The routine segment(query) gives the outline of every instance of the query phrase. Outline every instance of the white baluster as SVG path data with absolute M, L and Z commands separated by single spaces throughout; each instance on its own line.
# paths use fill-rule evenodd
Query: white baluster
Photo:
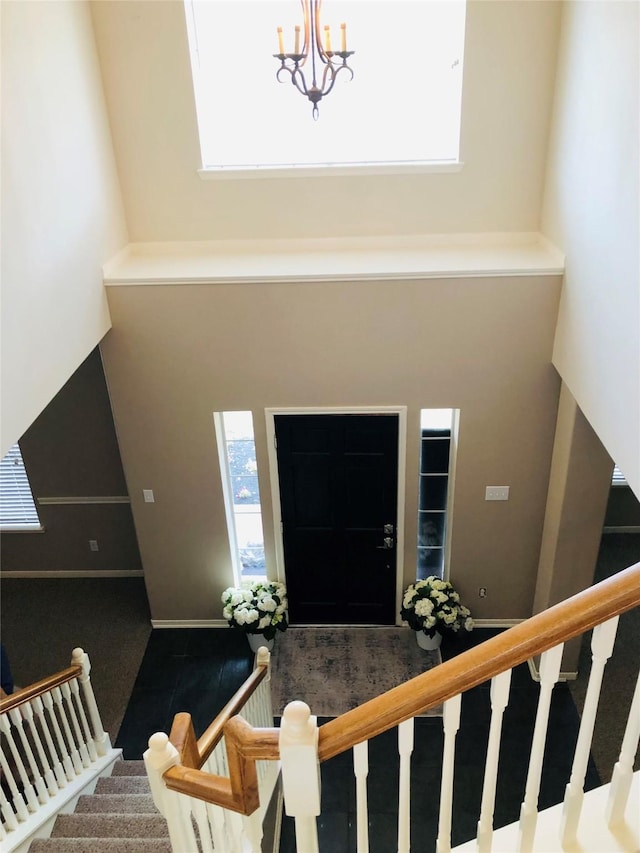
M 413 718 L 398 724 L 398 744 L 400 760 L 399 773 L 399 801 L 398 824 L 398 853 L 409 853 L 410 847 L 410 784 L 411 756 L 414 744 L 414 722 Z
M 320 772 L 318 758 L 318 738 L 317 717 L 311 716 L 309 707 L 304 702 L 294 701 L 286 706 L 283 712 L 279 740 L 284 798 L 286 814 L 295 818 L 295 824 L 297 849 L 306 853 L 318 853 L 318 842 L 316 818 L 320 813 Z
M 227 848 L 224 811 L 220 806 L 211 803 L 207 803 L 207 813 L 215 851 L 225 851 Z
M 86 747 L 90 761 L 94 762 L 97 758 L 97 750 L 91 734 L 83 704 L 81 698 L 79 685 L 77 679 L 73 679 L 70 683 L 70 687 L 72 698 L 72 705 L 75 701 L 75 707 L 83 735 L 82 740 Z
M 27 724 L 43 770 L 44 779 L 49 795 L 52 796 L 56 794 L 58 790 L 58 786 L 47 756 L 43 746 L 39 731 L 34 718 L 34 707 L 35 703 L 32 699 L 31 702 L 24 703 L 21 707 L 21 713 Z
M 540 690 L 524 798 L 521 807 L 519 829 L 519 851 L 532 851 L 537 822 L 537 810 L 549 714 L 553 688 L 558 681 L 564 645 L 560 644 L 542 654 L 540 665 Z
M 562 845 L 567 846 L 575 843 L 584 794 L 584 783 L 603 676 L 606 663 L 612 653 L 619 617 L 617 616 L 594 628 L 591 642 L 592 658 L 592 666 L 585 699 L 570 780 L 566 788 L 563 809 L 561 835 Z
M 70 782 L 74 777 L 75 773 L 68 747 L 64 740 L 60 727 L 58 717 L 56 713 L 56 707 L 58 707 L 58 703 L 54 703 L 53 693 L 56 691 L 52 691 L 42 695 L 42 699 L 50 719 L 59 748 L 66 779 Z
M 215 849 L 225 851 L 229 848 L 230 844 L 227 835 L 227 829 L 225 817 L 225 811 L 222 807 L 207 803 L 207 812 Z M 204 771 L 215 775 L 228 777 L 228 773 L 222 771 L 222 765 L 221 756 L 226 755 L 224 739 L 218 744 L 202 767 Z
M 508 702 L 511 679 L 511 669 L 492 678 L 490 693 L 492 711 L 485 769 L 480 817 L 477 832 L 477 843 L 479 851 L 486 853 L 492 849 L 493 821 L 499 755 L 502 724 L 504 711 Z
M 242 816 L 243 832 L 243 837 L 249 845 L 249 849 L 250 853 L 261 853 L 262 849 L 263 827 L 263 822 L 259 809 L 251 815 L 247 816 Z
M 206 806 L 204 802 L 195 798 L 190 798 L 190 805 L 197 824 L 202 853 L 214 853 L 214 847 L 210 830 Z
M 13 810 L 5 794 L 4 790 L 0 786 L 0 814 L 2 815 L 4 825 L 10 830 L 15 830 L 18 826 L 18 822 L 16 818 L 16 814 Z
M 28 739 L 24 730 L 24 721 L 21 707 L 15 707 L 9 711 L 9 716 L 17 732 L 21 742 L 24 756 L 25 756 L 31 773 L 30 777 L 35 786 L 39 803 L 43 804 L 49 800 L 49 793 L 41 772 L 40 768 L 37 763 Z
M 640 674 L 639 674 L 634 693 L 619 757 L 613 771 L 609 795 L 605 813 L 607 822 L 611 828 L 623 821 L 628 800 L 633 777 L 634 758 L 637 751 L 640 738 Z
M 368 763 L 368 740 L 355 745 L 353 749 L 354 773 L 356 780 L 356 816 L 357 838 L 357 853 L 368 853 L 369 849 L 368 824 L 367 781 L 369 768 Z
M 459 694 L 445 702 L 443 708 L 444 745 L 443 750 L 443 766 L 439 815 L 438 836 L 436 846 L 437 853 L 448 853 L 451 849 L 451 831 L 455 751 L 455 740 L 460 725 L 461 695 Z
M 231 853 L 243 853 L 243 840 L 242 836 L 243 830 L 242 816 L 235 812 L 229 810 L 225 810 L 225 820 L 227 827 L 227 832 L 228 846 L 226 849 Z
M 111 748 L 109 737 L 104 730 L 90 679 L 91 666 L 88 654 L 80 648 L 75 648 L 72 653 L 72 665 L 82 665 L 82 674 L 78 680 L 81 686 L 86 706 L 88 710 L 93 732 L 93 738 L 98 755 L 102 756 L 107 754 Z
M 66 703 L 67 713 L 67 718 L 71 720 L 71 723 L 76 740 L 75 741 L 78 746 L 80 756 L 83 768 L 90 766 L 90 760 L 88 750 L 83 738 L 75 708 L 73 703 L 71 686 L 68 682 L 61 685 L 62 694 Z
M 198 853 L 197 841 L 190 818 L 190 798 L 167 789 L 162 778 L 163 773 L 171 767 L 179 764 L 178 750 L 169 742 L 168 735 L 159 731 L 149 738 L 149 747 L 143 755 L 151 792 L 155 805 L 167 821 L 169 835 L 173 850 L 182 853 Z
M 27 820 L 29 816 L 29 811 L 22 795 L 16 784 L 13 774 L 3 750 L 0 750 L 0 765 L 2 772 L 3 782 L 5 779 L 10 791 L 13 805 L 18 818 L 21 822 Z M 10 804 L 7 808 L 11 809 Z
M 5 714 L 0 717 L 0 729 L 6 738 L 7 744 L 10 750 L 14 760 L 15 767 L 20 778 L 25 797 L 29 811 L 35 812 L 38 808 L 38 800 L 34 789 L 29 779 L 24 763 L 14 739 L 9 720 L 9 715 Z
M 62 764 L 60 762 L 49 728 L 44 711 L 44 706 L 41 697 L 35 697 L 30 703 L 40 724 L 45 740 L 49 757 L 47 761 L 48 766 L 51 766 L 55 777 L 55 782 L 58 789 L 66 786 L 67 782 Z
M 62 725 L 68 746 L 65 751 L 69 754 L 75 774 L 79 775 L 82 771 L 82 761 L 75 742 L 73 738 L 66 714 L 62 693 L 59 687 L 55 687 L 52 691 L 53 700 L 57 709 L 59 718 L 62 723 Z

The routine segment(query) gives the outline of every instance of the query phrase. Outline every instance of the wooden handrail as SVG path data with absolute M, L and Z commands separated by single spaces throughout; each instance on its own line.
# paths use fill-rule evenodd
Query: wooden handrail
M 497 636 L 349 711 L 319 727 L 319 759 L 324 761 L 407 720 L 520 664 L 640 604 L 640 562 L 602 582 L 532 617 Z
M 35 683 L 26 687 L 16 691 L 0 701 L 0 714 L 3 714 L 22 704 L 46 693 L 53 689 L 82 675 L 82 667 L 78 665 L 72 665 L 66 669 L 46 677 Z
M 620 614 L 640 605 L 640 562 L 560 603 L 493 638 L 345 713 L 319 728 L 319 760 L 324 761 L 382 733 L 417 715 L 510 669 Z M 278 729 L 252 728 L 238 713 L 267 671 L 258 678 L 258 668 L 225 707 L 197 743 L 200 756 L 205 749 L 209 755 L 224 733 L 231 768 L 236 768 L 239 776 L 248 781 L 250 789 L 241 793 L 236 779 L 225 779 L 184 767 L 173 767 L 163 775 L 170 788 L 249 815 L 256 806 L 253 764 L 256 759 L 279 760 Z M 188 755 L 192 747 L 188 745 L 189 736 L 184 734 L 176 737 L 179 750 Z
M 209 756 L 222 737 L 224 727 L 228 721 L 240 711 L 267 675 L 268 671 L 268 666 L 258 666 L 233 696 L 198 740 L 197 744 L 202 764 Z

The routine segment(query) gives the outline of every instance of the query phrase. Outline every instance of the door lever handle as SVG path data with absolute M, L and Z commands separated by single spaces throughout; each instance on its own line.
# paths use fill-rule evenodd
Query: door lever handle
M 385 537 L 383 540 L 383 545 L 375 547 L 379 550 L 388 550 L 392 549 L 394 545 L 394 541 L 392 537 Z

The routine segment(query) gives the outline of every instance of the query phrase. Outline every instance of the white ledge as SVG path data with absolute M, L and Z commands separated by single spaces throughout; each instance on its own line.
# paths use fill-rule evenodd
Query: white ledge
M 312 282 L 352 280 L 398 280 L 448 277 L 560 275 L 564 272 L 564 255 L 537 232 L 505 234 L 428 235 L 424 236 L 279 240 L 236 240 L 182 243 L 143 243 L 131 244 L 103 267 L 104 282 L 106 286 L 185 284 L 214 284 L 272 282 Z

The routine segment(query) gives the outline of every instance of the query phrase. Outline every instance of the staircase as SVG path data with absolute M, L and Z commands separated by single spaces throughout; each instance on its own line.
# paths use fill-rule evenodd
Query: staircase
M 442 738 L 437 747 L 441 759 L 434 787 L 426 793 L 439 797 L 436 853 L 451 853 L 456 745 L 460 728 L 463 695 L 480 686 L 491 703 L 481 722 L 488 731 L 483 778 L 475 781 L 482 800 L 468 815 L 475 823 L 476 839 L 454 849 L 522 853 L 640 851 L 640 776 L 633 771 L 640 737 L 640 680 L 638 676 L 611 784 L 591 791 L 587 783 L 587 767 L 605 667 L 613 652 L 619 615 L 640 606 L 640 563 L 320 725 L 306 703 L 294 700 L 285 707 L 279 727 L 275 727 L 271 701 L 269 651 L 259 648 L 253 672 L 198 739 L 189 713 L 177 713 L 170 731 L 152 734 L 143 762 L 122 761 L 104 732 L 90 684 L 88 656 L 75 648 L 70 667 L 0 702 L 2 784 L 0 788 L 0 842 L 7 853 L 51 851 L 143 853 L 147 850 L 181 853 L 279 850 L 282 802 L 294 824 L 295 842 L 285 845 L 302 853 L 319 853 L 318 832 L 328 815 L 321 815 L 320 770 L 333 759 L 352 753 L 353 838 L 359 853 L 369 853 L 369 828 L 374 848 L 410 853 L 412 816 L 423 817 L 411 779 L 415 720 L 432 708 L 443 706 Z M 555 685 L 559 679 L 564 643 L 591 630 L 591 665 L 576 743 L 561 805 L 543 809 L 543 764 L 558 758 L 547 738 Z M 369 743 L 388 733 L 397 746 L 398 773 L 383 785 L 385 802 L 397 804 L 397 835 L 389 844 L 372 821 L 367 798 L 379 799 L 380 784 L 369 778 Z M 510 704 L 512 671 L 536 657 L 540 688 L 535 706 L 524 708 L 533 726 L 532 735 L 514 740 L 502 719 Z M 499 769 L 514 748 L 528 754 L 526 778 L 518 784 L 519 821 L 503 826 L 494 818 Z M 416 767 L 425 773 L 430 767 L 416 742 Z M 419 829 L 412 846 L 419 847 Z
M 146 853 L 171 853 L 171 849 L 166 820 L 160 815 L 153 802 L 143 761 L 121 761 L 114 763 L 111 776 L 101 777 L 98 781 L 93 795 L 84 795 L 79 798 L 74 813 L 57 815 L 50 838 L 33 840 L 29 848 L 29 853 Z

